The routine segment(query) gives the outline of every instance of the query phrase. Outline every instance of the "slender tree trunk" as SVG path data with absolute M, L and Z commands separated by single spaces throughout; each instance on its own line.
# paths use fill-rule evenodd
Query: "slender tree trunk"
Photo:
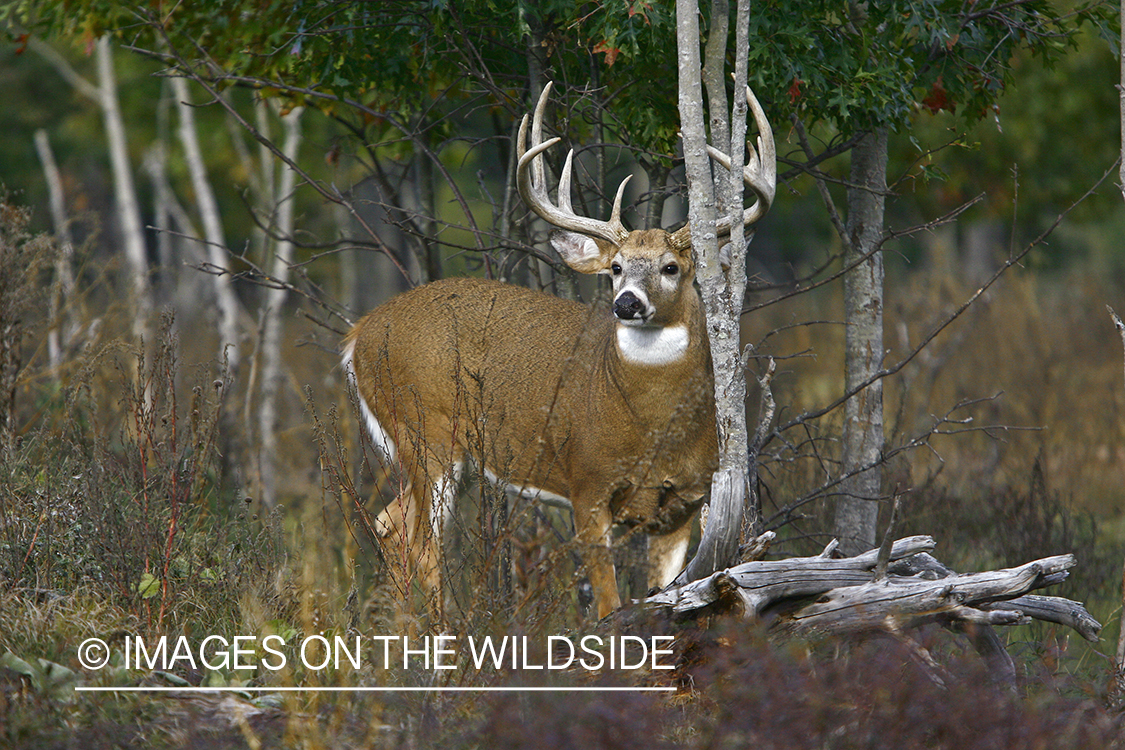
M 1006 228 L 999 218 L 970 220 L 962 220 L 959 225 L 959 248 L 957 266 L 957 274 L 972 288 L 979 288 L 995 273 L 1001 261 L 1006 232 Z
M 702 72 L 702 80 L 707 98 L 707 108 L 711 142 L 724 149 L 730 142 L 730 129 L 731 123 L 726 93 L 726 55 L 729 32 L 729 0 L 712 0 L 709 31 L 707 37 Z M 733 198 L 728 180 L 715 179 L 716 210 L 720 215 L 729 210 Z M 735 102 L 740 101 L 741 97 L 735 96 Z
M 50 367 L 57 383 L 59 368 L 63 359 L 64 339 L 70 339 L 70 331 L 63 308 L 70 296 L 74 286 L 72 267 L 73 251 L 73 242 L 65 205 L 65 197 L 59 172 L 46 130 L 38 129 L 34 135 L 37 153 L 43 167 L 48 189 L 51 214 L 59 249 L 55 264 L 56 284 L 50 295 L 49 311 L 48 352 Z
M 119 104 L 110 36 L 103 36 L 97 42 L 97 65 L 99 78 L 98 95 L 103 114 L 113 171 L 117 212 L 125 255 L 130 274 L 131 297 L 134 306 L 133 333 L 138 340 L 145 339 L 152 314 L 152 301 L 150 291 L 149 270 L 140 209 L 129 159 L 126 132 Z
M 156 233 L 156 254 L 159 272 L 159 286 L 157 290 L 157 298 L 168 299 L 173 293 L 178 277 L 176 272 L 172 237 L 170 233 L 172 229 L 172 212 L 168 186 L 165 176 L 167 155 L 165 143 L 158 139 L 149 149 L 144 157 L 143 168 L 148 173 L 153 189 L 153 213 L 152 226 Z
M 716 370 L 716 398 L 726 404 L 724 419 L 729 438 L 736 445 L 729 449 L 742 469 L 745 485 L 744 497 L 739 506 L 731 508 L 731 513 L 739 513 L 738 532 L 729 531 L 737 540 L 746 541 L 741 533 L 756 535 L 760 530 L 760 511 L 757 490 L 757 445 L 752 451 L 750 433 L 746 420 L 746 365 L 741 351 L 740 326 L 747 285 L 746 264 L 749 243 L 753 237 L 753 230 L 747 232 L 743 219 L 744 193 L 744 152 L 747 142 L 747 124 L 749 105 L 745 93 L 748 89 L 749 12 L 750 0 L 736 0 L 734 93 L 729 130 L 729 150 L 731 168 L 720 182 L 730 182 L 728 191 L 731 233 L 727 252 L 730 268 L 726 276 L 729 285 L 724 298 L 725 314 L 730 323 L 731 338 L 725 354 L 730 358 L 723 370 Z M 774 166 L 765 162 L 776 158 L 771 154 L 757 153 L 763 167 L 773 172 Z M 719 381 L 720 371 L 727 379 Z
M 67 61 L 50 46 L 32 36 L 28 45 L 54 67 L 56 71 L 82 95 L 95 101 L 102 111 L 114 179 L 116 213 L 129 276 L 127 281 L 133 317 L 133 334 L 139 340 L 146 340 L 152 309 L 149 279 L 149 271 L 140 211 L 129 160 L 126 133 L 119 105 L 110 37 L 104 35 L 97 43 L 97 65 L 99 85 L 95 86 L 77 74 Z
M 645 226 L 651 227 L 662 226 L 664 209 L 668 193 L 665 189 L 671 169 L 655 161 L 648 167 L 650 197 L 645 214 Z
M 284 285 L 289 279 L 293 248 L 292 240 L 295 172 L 284 166 L 278 183 L 276 219 L 274 228 L 277 238 L 270 275 L 280 283 L 267 289 L 263 315 L 261 403 L 259 409 L 261 494 L 266 507 L 273 507 L 277 500 L 277 403 L 284 377 L 282 365 L 282 312 L 288 293 Z M 300 118 L 302 109 L 291 110 L 283 120 L 285 132 L 283 152 L 290 161 L 295 161 L 301 138 Z
M 430 157 L 427 153 L 429 142 L 429 134 L 423 133 L 417 136 L 427 149 L 416 148 L 413 163 L 413 186 L 418 215 L 415 220 L 419 229 L 421 252 L 420 265 L 425 275 L 423 282 L 437 280 L 443 277 L 442 259 L 439 245 L 436 239 L 437 230 L 435 193 L 436 189 L 434 168 Z
M 697 0 L 677 0 L 677 36 L 680 116 L 689 195 L 689 217 L 693 248 L 697 263 L 697 277 L 704 301 L 714 367 L 719 446 L 719 468 L 713 477 L 707 521 L 697 552 L 677 581 L 699 579 L 734 562 L 737 552 L 747 489 L 748 452 L 744 402 L 745 378 L 741 365 L 739 328 L 742 294 L 729 280 L 745 274 L 744 267 L 733 267 L 725 275 L 719 260 L 719 245 L 716 233 L 716 192 L 707 145 L 701 76 L 700 41 Z M 731 197 L 731 205 L 741 207 L 742 184 L 739 178 L 736 195 Z M 737 174 L 742 175 L 742 142 L 738 145 Z M 711 116 L 726 117 L 725 111 Z M 715 47 L 725 51 L 725 43 Z M 728 141 L 719 147 L 731 147 Z
M 521 238 L 533 244 L 536 231 L 546 225 L 534 212 L 527 212 L 517 197 L 516 176 L 517 157 L 516 148 L 520 120 L 514 119 L 511 125 L 509 144 L 510 152 L 505 184 L 504 213 L 502 220 L 502 233 L 506 238 L 512 234 L 509 219 L 513 204 L 518 207 L 517 211 L 527 217 L 517 225 L 523 230 Z M 534 19 L 528 21 L 528 32 L 524 39 L 524 54 L 528 68 L 528 106 L 534 108 L 546 83 L 543 58 L 546 47 L 540 23 Z M 537 260 L 533 257 L 525 258 L 515 253 L 510 253 L 505 256 L 499 272 L 501 279 L 521 283 L 533 288 L 537 286 L 536 278 L 540 275 Z M 524 270 L 518 270 L 523 260 Z M 556 288 L 560 277 L 555 276 Z
M 252 194 L 259 211 L 266 212 L 276 211 L 278 205 L 279 195 L 277 188 L 278 169 L 275 156 L 264 142 L 258 141 L 257 157 L 256 164 L 251 158 L 248 150 L 244 151 L 244 161 L 247 174 L 251 176 Z M 269 102 L 258 96 L 254 104 L 255 125 L 261 135 L 272 142 L 273 138 L 271 131 L 274 113 Z M 272 241 L 266 232 L 256 231 L 251 234 L 250 247 L 255 257 L 267 258 L 272 246 Z M 234 124 L 231 129 L 240 130 L 241 126 Z
M 179 135 L 183 146 L 206 242 L 206 253 L 209 263 L 216 270 L 224 270 L 212 276 L 219 316 L 219 361 L 225 358 L 232 377 L 237 373 L 240 361 L 238 319 L 238 302 L 229 273 L 229 258 L 219 210 L 200 147 L 188 83 L 185 78 L 176 77 L 171 80 L 180 120 Z
M 201 300 L 209 299 L 211 289 L 205 288 L 200 273 L 182 274 L 181 269 L 186 266 L 193 267 L 201 263 L 205 254 L 195 241 L 188 242 L 180 237 L 169 235 L 170 230 L 187 237 L 199 237 L 199 231 L 193 220 L 177 199 L 167 177 L 167 154 L 165 140 L 161 138 L 155 142 L 146 155 L 144 167 L 152 184 L 154 196 L 154 225 L 158 234 L 157 257 L 162 270 L 162 297 L 175 300 L 174 305 L 177 309 L 177 325 L 183 321 L 181 302 L 188 301 L 190 306 L 199 307 Z
M 883 259 L 879 246 L 883 237 L 887 158 L 887 132 L 885 128 L 869 133 L 853 148 L 848 203 L 848 247 L 844 263 L 849 267 L 858 263 L 844 277 L 845 331 L 845 388 L 849 393 L 881 369 L 884 357 L 883 334 Z M 841 496 L 837 504 L 835 530 L 843 555 L 855 555 L 874 548 L 882 481 L 881 459 L 884 447 L 882 382 L 877 380 L 846 401 L 841 472 L 847 477 L 841 484 Z

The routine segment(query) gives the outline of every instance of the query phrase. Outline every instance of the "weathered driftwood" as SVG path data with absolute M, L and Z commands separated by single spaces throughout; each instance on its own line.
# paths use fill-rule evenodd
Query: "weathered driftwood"
M 984 626 L 1024 624 L 1036 618 L 1072 628 L 1089 641 L 1097 641 L 1101 626 L 1079 603 L 1060 598 L 1027 595 L 1031 591 L 1063 581 L 1077 561 L 1072 554 L 1044 558 L 1014 568 L 957 575 L 927 553 L 936 545 L 930 536 L 916 536 L 899 540 L 891 546 L 886 576 L 876 579 L 877 549 L 854 557 L 831 559 L 832 545 L 821 556 L 744 563 L 682 586 L 673 587 L 642 600 L 645 607 L 669 609 L 674 615 L 685 616 L 705 608 L 738 609 L 748 618 L 771 618 L 771 629 L 779 635 L 805 637 L 834 636 L 871 631 L 897 632 L 930 622 Z
M 1023 613 L 1028 618 L 1059 624 L 1073 629 L 1089 642 L 1097 642 L 1101 624 L 1088 613 L 1082 604 L 1064 598 L 1038 595 L 1026 595 L 1013 598 L 982 603 L 978 608 L 985 610 L 1011 610 Z M 935 578 L 945 578 L 957 575 L 930 555 L 923 553 L 897 562 L 891 569 L 896 574 L 905 576 L 916 575 L 930 575 Z M 1040 582 L 1040 588 L 1060 583 L 1067 575 L 1064 570 L 1062 573 L 1044 577 Z
M 746 608 L 746 616 L 759 616 L 767 605 L 783 599 L 820 594 L 833 589 L 871 583 L 878 550 L 871 551 L 851 558 L 833 559 L 825 555 L 803 558 L 792 558 L 775 561 L 753 561 L 744 563 L 682 586 L 671 587 L 644 600 L 647 605 L 669 607 L 676 613 L 693 611 L 720 601 L 733 583 Z M 936 542 L 929 536 L 916 536 L 897 541 L 891 548 L 891 559 L 896 560 L 933 549 Z

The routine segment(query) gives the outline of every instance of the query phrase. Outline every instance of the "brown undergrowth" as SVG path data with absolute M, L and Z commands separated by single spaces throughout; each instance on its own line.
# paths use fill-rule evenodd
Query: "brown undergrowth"
M 1108 665 L 1095 651 L 1043 626 L 1015 630 L 1009 646 L 1023 668 L 1017 690 L 994 685 L 960 637 L 938 630 L 921 639 L 941 668 L 917 661 L 917 651 L 892 638 L 833 644 L 778 645 L 742 622 L 705 622 L 677 634 L 678 669 L 672 674 L 474 668 L 463 649 L 449 673 L 402 661 L 401 644 L 391 644 L 391 665 L 381 664 L 377 637 L 439 635 L 404 567 L 388 556 L 367 521 L 393 494 L 393 481 L 363 441 L 331 355 L 294 353 L 294 380 L 309 384 L 302 413 L 291 412 L 283 462 L 294 475 L 281 509 L 271 512 L 248 500 L 250 481 L 234 467 L 221 417 L 239 389 L 216 364 L 183 365 L 183 349 L 210 343 L 178 340 L 170 318 L 147 349 L 113 342 L 111 332 L 127 328 L 106 318 L 101 339 L 70 358 L 59 382 L 45 372 L 36 338 L 45 321 L 42 303 L 25 296 L 24 337 L 10 442 L 0 461 L 0 740 L 4 747 L 692 747 L 1114 747 L 1119 718 L 1102 707 Z M 1099 620 L 1114 623 L 1120 582 L 1119 481 L 1124 393 L 1116 334 L 1091 324 L 1112 289 L 1106 281 L 1017 278 L 888 390 L 893 439 L 899 441 L 961 401 L 972 400 L 975 420 L 999 429 L 936 435 L 929 448 L 902 455 L 887 473 L 904 493 L 903 533 L 932 533 L 943 561 L 960 570 L 1013 564 L 1050 554 L 1076 551 L 1081 562 L 1064 594 L 1088 602 Z M 598 632 L 584 619 L 581 571 L 565 514 L 507 500 L 469 476 L 452 544 L 449 634 L 541 639 Z M 771 338 L 774 354 L 816 353 L 784 360 L 774 384 L 781 417 L 820 404 L 838 388 L 838 330 L 830 325 L 795 328 Z M 173 663 L 168 669 L 125 663 L 127 639 L 185 638 L 196 645 L 207 635 L 255 637 L 254 658 L 268 657 L 260 643 L 271 634 L 283 640 L 286 667 L 275 670 Z M 676 685 L 678 693 L 503 694 L 281 692 L 286 687 L 502 687 L 516 684 L 563 687 Z M 784 553 L 818 549 L 825 539 L 828 495 L 777 518 Z M 767 509 L 777 512 L 817 481 L 815 466 L 778 460 L 766 466 Z M 299 662 L 297 644 L 312 636 L 365 645 L 363 663 L 309 668 Z M 894 309 L 906 326 L 901 341 L 916 340 L 941 302 L 936 292 L 903 291 Z M 262 688 L 261 693 L 104 695 L 75 692 L 74 686 Z M 112 653 L 108 666 L 92 670 L 78 661 L 78 646 L 91 637 L 104 640 Z M 769 311 L 748 325 L 780 329 L 789 313 Z M 816 427 L 830 461 L 832 418 Z M 549 656 L 535 646 L 531 663 Z

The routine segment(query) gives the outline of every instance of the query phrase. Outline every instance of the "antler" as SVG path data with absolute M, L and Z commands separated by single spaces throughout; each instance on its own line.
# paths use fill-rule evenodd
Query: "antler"
M 618 187 L 609 222 L 601 221 L 577 215 L 572 209 L 570 191 L 573 149 L 568 154 L 559 181 L 557 206 L 550 201 L 547 190 L 545 170 L 541 154 L 560 140 L 558 136 L 542 143 L 542 118 L 553 82 L 549 82 L 544 88 L 535 109 L 531 135 L 532 143 L 530 150 L 526 147 L 528 118 L 526 114 L 522 119 L 517 142 L 518 163 L 517 168 L 517 184 L 519 192 L 525 203 L 539 216 L 556 227 L 598 237 L 619 246 L 629 233 L 620 219 L 621 202 L 625 188 L 631 176 L 625 178 Z
M 747 86 L 746 97 L 758 128 L 757 149 L 748 141 L 749 158 L 743 170 L 744 181 L 757 197 L 755 203 L 743 212 L 743 226 L 750 226 L 759 220 L 770 208 L 776 191 L 776 152 L 772 132 L 763 110 L 751 89 Z M 690 225 L 686 225 L 672 234 L 672 242 L 681 248 L 690 244 Z M 731 157 L 708 144 L 707 149 L 712 158 L 730 171 L 731 167 Z M 716 231 L 720 237 L 731 233 L 730 215 L 717 218 Z

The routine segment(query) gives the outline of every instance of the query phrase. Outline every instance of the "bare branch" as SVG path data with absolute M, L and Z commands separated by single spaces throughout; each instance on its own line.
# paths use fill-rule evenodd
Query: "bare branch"
M 1013 266 L 1019 265 L 1032 250 L 1044 243 L 1066 216 L 1086 199 L 1091 196 L 1106 179 L 1118 169 L 1115 162 L 1081 197 L 1057 215 L 1053 222 L 1044 231 L 1016 253 L 1010 256 L 992 276 L 949 315 L 932 328 L 919 344 L 893 365 L 878 371 L 824 407 L 802 414 L 777 428 L 776 434 L 810 419 L 817 419 L 835 410 L 849 399 L 875 382 L 896 374 L 908 364 L 939 335 L 960 317 Z

